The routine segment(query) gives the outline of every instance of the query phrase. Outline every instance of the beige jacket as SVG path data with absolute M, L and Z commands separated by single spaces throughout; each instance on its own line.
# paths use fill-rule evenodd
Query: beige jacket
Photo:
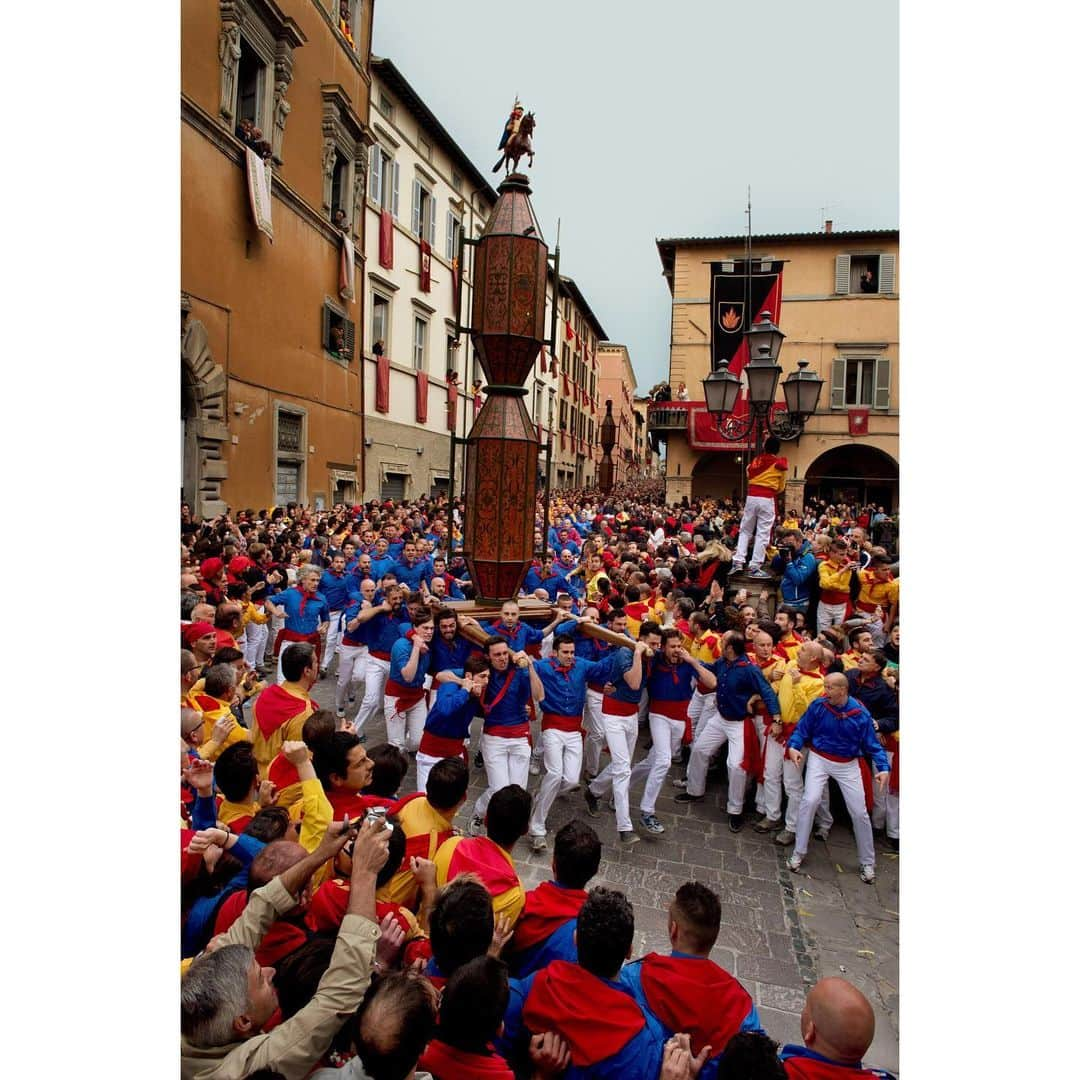
M 330 964 L 312 1000 L 294 1016 L 267 1033 L 217 1047 L 201 1048 L 190 1045 L 185 1038 L 181 1039 L 181 1080 L 239 1080 L 260 1069 L 270 1068 L 290 1080 L 304 1080 L 328 1048 L 332 1038 L 359 1005 L 369 983 L 379 931 L 377 924 L 362 916 L 347 914 L 343 919 Z M 225 944 L 243 944 L 255 949 L 273 922 L 295 905 L 295 900 L 276 878 L 252 894 L 243 913 L 225 935 Z

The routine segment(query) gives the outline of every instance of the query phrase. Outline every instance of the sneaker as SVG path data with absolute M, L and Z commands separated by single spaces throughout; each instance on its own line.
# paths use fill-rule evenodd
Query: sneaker
M 346 714 L 344 708 L 338 708 L 336 711 L 336 715 L 337 719 L 344 719 Z
M 738 833 L 743 826 L 744 820 L 742 813 L 738 814 L 729 814 L 728 821 L 729 828 L 732 833 Z
M 541 772 L 541 762 L 537 759 L 531 759 L 529 767 L 529 774 L 533 776 L 539 776 Z
M 829 831 L 821 827 L 814 828 L 813 837 L 823 842 L 827 842 L 829 835 Z
M 356 694 L 350 694 L 348 698 L 348 704 L 355 704 L 356 700 Z
M 860 865 L 860 878 L 864 883 L 872 884 L 876 881 L 875 868 L 868 864 Z
M 483 835 L 484 826 L 484 822 L 482 818 L 474 815 L 469 825 L 468 830 L 469 835 L 475 837 Z
M 799 872 L 803 862 L 803 856 L 796 853 L 794 853 L 787 859 L 787 867 L 791 872 L 795 873 Z
M 673 798 L 676 803 L 697 803 L 703 801 L 705 797 L 704 795 L 693 795 L 687 790 L 683 790 Z
M 325 668 L 321 668 L 319 672 L 319 679 L 322 680 L 326 679 L 329 671 Z
M 762 833 L 768 833 L 780 827 L 781 823 L 779 819 L 774 821 L 763 817 L 755 823 L 753 827 L 755 832 Z
M 478 769 L 483 768 L 483 764 L 484 765 L 482 752 L 478 751 L 475 756 L 474 761 L 474 767 Z
M 540 852 L 547 849 L 546 835 L 532 835 L 530 838 L 530 844 L 532 852 Z
M 793 844 L 795 840 L 795 834 L 785 828 L 781 831 L 773 838 L 773 842 L 780 846 L 789 846 Z
M 640 841 L 640 837 L 632 830 L 618 833 L 620 846 L 626 847 L 630 847 L 636 844 Z
M 585 784 L 591 783 L 595 779 L 597 774 L 591 773 L 587 770 L 584 770 L 583 775 Z
M 648 833 L 656 835 L 663 834 L 666 830 L 655 814 L 648 814 L 642 813 L 640 817 L 640 824 Z
M 588 814 L 594 818 L 599 816 L 599 799 L 593 794 L 587 785 L 584 789 L 584 796 Z
M 730 573 L 741 573 L 744 568 L 744 563 L 733 560 L 730 567 Z
M 748 574 L 748 577 L 759 580 L 772 579 L 773 575 L 762 568 L 755 569 L 751 569 Z
M 672 781 L 674 787 L 683 790 L 687 789 L 688 781 L 684 778 L 677 778 Z
M 900 847 L 899 838 L 886 837 L 885 842 L 890 851 L 897 853 L 899 853 Z

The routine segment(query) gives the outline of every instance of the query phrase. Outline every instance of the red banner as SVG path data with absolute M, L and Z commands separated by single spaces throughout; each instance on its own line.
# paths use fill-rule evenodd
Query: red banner
M 419 286 L 422 292 L 431 292 L 431 251 L 430 244 L 425 240 L 420 240 L 420 255 Z
M 389 413 L 389 384 L 390 378 L 389 359 L 385 355 L 376 357 L 376 367 L 375 406 L 376 410 L 383 413 Z
M 868 425 L 869 409 L 864 407 L 862 408 L 850 408 L 848 411 L 848 418 L 849 434 L 852 436 L 864 436 L 868 434 Z
M 477 415 L 478 415 L 483 404 L 483 399 L 481 394 L 478 391 L 473 398 L 473 408 L 474 422 Z
M 447 387 L 447 408 L 448 430 L 452 432 L 456 432 L 457 401 L 458 399 L 458 388 L 456 383 L 450 382 Z
M 563 390 L 563 395 L 566 397 L 570 397 L 571 393 L 570 385 L 567 374 L 564 370 L 562 374 Z
M 416 379 L 416 419 L 417 423 L 426 424 L 428 412 L 428 377 L 426 373 L 418 371 Z
M 564 319 L 565 331 L 565 336 L 568 341 L 573 341 L 577 336 L 573 330 L 569 321 Z
M 546 349 L 542 348 L 540 352 L 540 370 L 543 375 L 547 370 L 546 357 Z
M 380 218 L 379 251 L 379 261 L 381 266 L 388 269 L 393 269 L 393 216 L 389 210 L 382 210 Z

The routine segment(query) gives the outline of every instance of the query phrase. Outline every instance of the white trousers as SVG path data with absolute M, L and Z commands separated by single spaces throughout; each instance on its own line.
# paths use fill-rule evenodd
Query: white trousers
M 846 763 L 838 763 L 825 758 L 811 750 L 807 753 L 803 796 L 798 812 L 794 852 L 804 857 L 808 849 L 812 821 L 831 776 L 839 785 L 852 821 L 859 861 L 860 865 L 875 866 L 875 856 L 870 816 L 867 811 L 860 768 L 857 759 Z
M 401 699 L 395 695 L 384 694 L 384 713 L 388 741 L 395 746 L 408 752 L 415 752 L 422 736 L 428 712 L 426 701 L 423 697 L 413 705 L 406 707 L 401 706 Z
M 819 632 L 834 625 L 841 625 L 844 621 L 847 604 L 828 604 L 819 601 L 817 612 L 817 627 Z
M 338 711 L 343 710 L 349 693 L 351 683 L 364 681 L 366 676 L 368 653 L 368 647 L 364 645 L 350 645 L 343 642 L 338 646 L 339 659 L 335 695 L 335 704 Z
M 322 671 L 328 671 L 342 638 L 342 611 L 331 611 L 329 615 L 329 624 L 327 632 L 325 646 L 322 656 Z
M 785 830 L 795 834 L 798 812 L 803 796 L 803 772 L 806 763 L 799 769 L 785 753 L 785 747 L 771 737 L 766 739 L 765 758 L 765 777 L 764 790 L 765 812 L 770 822 L 779 820 L 781 813 L 781 788 L 787 793 L 788 801 L 785 817 Z M 829 805 L 829 793 L 826 785 L 815 818 L 815 824 L 826 831 L 832 827 L 833 821 Z
M 586 734 L 584 749 L 584 767 L 587 774 L 595 776 L 600 772 L 600 758 L 605 739 L 605 733 L 602 713 L 603 693 L 587 688 L 583 724 Z
M 653 744 L 647 756 L 636 764 L 631 771 L 630 785 L 645 777 L 645 787 L 640 803 L 641 813 L 654 814 L 656 801 L 668 772 L 673 755 L 680 747 L 685 726 L 682 720 L 673 720 L 661 714 L 650 712 L 648 716 Z
M 384 691 L 390 668 L 390 661 L 375 657 L 368 653 L 365 677 L 365 693 L 353 722 L 358 733 L 362 732 L 365 725 L 384 703 Z
M 269 629 L 267 624 L 262 625 L 251 622 L 246 627 L 245 643 L 243 648 L 246 663 L 253 668 L 261 665 L 264 661 L 267 640 L 269 636 Z
M 631 776 L 631 764 L 638 732 L 637 713 L 624 716 L 602 713 L 601 717 L 604 727 L 604 733 L 610 755 L 610 763 L 589 785 L 590 790 L 596 798 L 604 799 L 613 793 L 617 830 L 622 833 L 633 830 L 629 809 L 629 788 Z
M 442 758 L 432 756 L 418 751 L 415 758 L 417 771 L 416 790 L 422 793 L 426 793 L 426 782 L 429 774 L 432 769 Z
M 480 738 L 488 787 L 478 798 L 474 808 L 474 815 L 483 818 L 491 798 L 500 789 L 511 784 L 527 788 L 530 751 L 528 740 L 524 737 L 509 738 L 485 733 Z
M 697 796 L 704 795 L 708 765 L 713 754 L 728 742 L 727 760 L 728 784 L 727 813 L 736 815 L 742 813 L 747 781 L 747 774 L 740 765 L 744 754 L 744 728 L 742 720 L 730 721 L 716 711 L 702 726 L 693 744 L 687 774 L 687 793 Z
M 875 800 L 872 815 L 872 824 L 874 828 L 880 828 L 884 825 L 887 836 L 893 839 L 899 839 L 899 794 L 887 789 L 884 796 L 875 790 Z M 893 763 L 894 755 L 892 751 L 886 751 L 889 764 L 891 770 Z
M 772 497 L 748 496 L 741 520 L 737 549 L 733 561 L 745 565 L 751 537 L 754 538 L 753 553 L 749 563 L 752 570 L 762 567 L 766 547 L 775 518 L 775 501 Z
M 581 733 L 549 729 L 540 733 L 546 771 L 534 800 L 529 827 L 530 836 L 545 836 L 547 816 L 560 790 L 564 792 L 576 786 L 580 780 L 583 754 Z
M 692 727 L 692 737 L 695 738 L 705 723 L 717 712 L 716 697 L 715 692 L 710 692 L 703 694 L 696 688 L 688 708 L 688 713 Z

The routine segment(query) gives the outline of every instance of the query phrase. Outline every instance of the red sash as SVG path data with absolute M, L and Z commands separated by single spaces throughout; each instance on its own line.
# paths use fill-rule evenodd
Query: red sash
M 472 1053 L 452 1047 L 438 1039 L 434 1039 L 428 1045 L 418 1063 L 418 1068 L 429 1072 L 438 1080 L 471 1080 L 476 1077 L 485 1080 L 514 1080 L 514 1074 L 504 1059 L 492 1050 L 487 1054 Z
M 690 1035 L 692 1051 L 696 1055 L 707 1045 L 711 1046 L 714 1056 L 723 1050 L 732 1036 L 738 1033 L 753 1004 L 750 995 L 735 978 L 715 963 L 707 959 L 677 957 L 650 953 L 643 960 L 641 966 L 641 984 L 651 1010 L 669 1029 L 686 1032 Z
M 517 673 L 518 668 L 512 667 L 504 684 L 501 689 L 489 705 L 485 702 L 487 691 L 486 686 L 481 695 L 480 700 L 481 706 L 484 712 L 485 718 L 494 710 L 506 694 Z
M 844 590 L 822 590 L 820 594 L 820 601 L 828 605 L 835 606 L 841 604 L 847 604 L 850 598 L 848 592 Z
M 612 695 L 604 695 L 602 703 L 602 713 L 610 715 L 624 716 L 637 715 L 639 708 L 639 704 L 620 700 Z
M 576 964 L 556 960 L 536 974 L 522 1013 L 525 1026 L 533 1033 L 556 1031 L 569 1043 L 572 1063 L 580 1069 L 614 1056 L 645 1027 L 645 1018 L 640 1008 L 629 994 L 620 992 Z
M 847 763 L 853 760 L 858 760 L 867 811 L 870 812 L 873 808 L 874 803 L 873 790 L 873 784 L 869 765 L 864 757 L 852 758 L 845 758 L 825 752 L 814 747 L 814 752 L 825 759 L 838 763 Z
M 451 738 L 437 735 L 425 729 L 418 747 L 418 752 L 428 756 L 443 759 L 448 757 L 464 757 L 464 738 Z
M 649 711 L 676 721 L 683 721 L 684 729 L 681 742 L 688 745 L 692 740 L 692 725 L 688 714 L 689 700 L 671 700 L 649 699 Z
M 524 908 L 514 930 L 513 945 L 515 950 L 523 951 L 546 939 L 570 919 L 576 918 L 587 896 L 586 890 L 561 888 L 549 881 L 526 893 Z
M 357 792 L 342 789 L 328 790 L 326 795 L 333 812 L 333 820 L 342 821 L 347 812 L 350 821 L 354 821 L 364 816 L 369 808 L 376 806 L 390 806 L 392 802 L 379 796 L 369 795 L 363 795 Z
M 759 782 L 764 782 L 764 761 L 756 727 L 751 716 L 745 716 L 743 720 L 743 756 L 740 766 L 749 776 L 754 778 Z
M 889 791 L 894 794 L 898 794 L 899 790 L 899 742 L 895 734 L 884 736 L 884 748 L 893 754 L 893 758 L 890 769 L 889 784 Z
M 310 702 L 285 691 L 281 686 L 275 684 L 268 687 L 260 693 L 254 704 L 254 718 L 264 738 L 268 739 L 291 719 L 311 707 Z
M 573 733 L 582 731 L 582 715 L 572 716 L 541 711 L 541 730 L 558 730 Z
M 423 687 L 408 687 L 394 680 L 388 680 L 384 692 L 387 697 L 398 698 L 397 710 L 403 712 L 411 708 L 424 699 L 425 691 Z
M 487 837 L 467 837 L 460 840 L 454 849 L 449 861 L 446 881 L 452 881 L 461 874 L 471 872 L 476 873 L 494 898 L 521 884 L 517 873 L 497 844 Z
M 296 767 L 280 752 L 271 762 L 268 772 L 268 777 L 275 785 L 279 793 L 291 786 L 300 782 Z

